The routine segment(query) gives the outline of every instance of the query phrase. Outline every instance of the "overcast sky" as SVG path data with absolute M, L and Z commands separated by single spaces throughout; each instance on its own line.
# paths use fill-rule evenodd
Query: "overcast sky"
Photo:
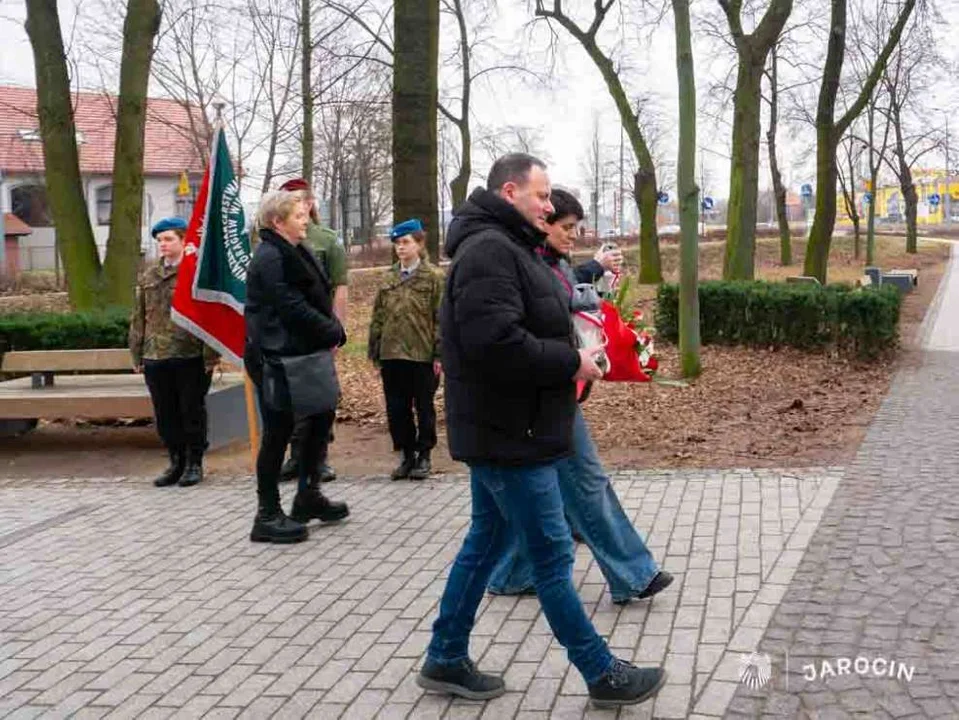
M 599 119 L 603 140 L 613 161 L 618 154 L 620 126 L 611 100 L 597 70 L 582 49 L 568 35 L 559 34 L 563 46 L 554 65 L 547 65 L 545 53 L 534 51 L 528 61 L 534 69 L 544 73 L 552 68 L 547 89 L 494 76 L 477 88 L 474 109 L 476 123 L 490 128 L 510 123 L 539 129 L 554 183 L 586 189 L 585 165 L 595 117 Z M 651 97 L 654 109 L 661 115 L 661 153 L 671 164 L 675 156 L 676 76 L 672 23 L 668 14 L 656 31 L 642 31 L 627 22 L 614 10 L 606 20 L 606 29 L 600 40 L 606 45 L 621 43 L 629 92 Z M 712 115 L 718 103 L 706 99 L 709 86 L 725 74 L 730 64 L 717 49 L 715 42 L 704 37 L 702 23 L 696 21 L 694 50 L 701 110 L 698 128 L 699 156 L 704 171 L 705 191 L 718 198 L 727 196 L 729 125 Z M 23 25 L 25 6 L 23 0 L 0 0 L 0 83 L 34 86 L 32 52 Z M 787 127 L 780 133 L 781 157 L 786 182 L 793 188 L 812 180 L 813 133 L 801 127 Z M 529 32 L 523 30 L 531 17 L 526 1 L 501 1 L 499 18 L 491 33 L 498 41 L 509 44 L 529 41 Z M 947 67 L 931 70 L 938 78 L 933 93 L 939 106 L 949 107 L 955 95 L 954 75 Z M 59 0 L 64 35 L 68 38 L 77 12 L 77 0 Z M 813 34 L 802 32 L 800 45 L 811 58 L 825 50 Z M 937 5 L 946 19 L 959 12 L 959 0 L 937 0 Z M 474 184 L 480 182 L 489 165 L 486 155 L 476 152 Z M 693 1 L 693 11 L 698 17 L 715 10 L 715 4 L 706 0 Z M 954 63 L 958 55 L 951 42 L 942 42 L 947 61 Z M 593 3 L 581 0 L 568 4 L 589 14 Z M 661 183 L 674 195 L 670 170 L 665 171 Z M 948 39 L 953 30 L 946 21 L 937 32 Z M 535 48 L 541 46 L 546 34 L 541 31 L 533 36 Z M 930 117 L 929 123 L 944 123 L 945 114 Z M 95 79 L 81 78 L 81 84 L 95 87 Z M 768 172 L 761 173 L 761 187 L 768 186 Z

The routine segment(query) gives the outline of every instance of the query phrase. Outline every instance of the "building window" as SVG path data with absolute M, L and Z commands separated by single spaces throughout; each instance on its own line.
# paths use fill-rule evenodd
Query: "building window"
M 97 225 L 104 226 L 110 224 L 112 208 L 112 185 L 105 185 L 96 189 L 95 194 Z
M 185 220 L 189 221 L 192 215 L 195 202 L 199 189 L 199 182 L 191 180 L 189 184 L 190 191 L 188 195 L 180 195 L 177 188 L 174 188 L 175 210 L 177 216 Z
M 45 185 L 39 184 L 32 184 L 30 185 L 22 185 L 11 188 L 11 201 L 13 214 L 28 225 L 35 228 L 42 227 L 53 227 L 53 222 L 50 214 Z

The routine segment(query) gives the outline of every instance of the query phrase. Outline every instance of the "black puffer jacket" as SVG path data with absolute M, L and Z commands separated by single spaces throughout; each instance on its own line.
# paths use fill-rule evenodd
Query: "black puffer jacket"
M 478 188 L 457 212 L 447 235 L 446 254 L 453 259 L 441 308 L 442 358 L 446 376 L 445 397 L 449 444 L 452 457 L 469 463 L 518 466 L 542 463 L 566 456 L 571 452 L 572 426 L 576 404 L 573 378 L 579 366 L 579 356 L 574 347 L 568 301 L 544 261 L 534 252 L 546 236 L 527 222 L 516 209 L 493 193 Z
M 244 361 L 252 379 L 259 384 L 263 362 L 278 357 L 303 355 L 343 345 L 346 341 L 345 331 L 332 311 L 330 283 L 323 268 L 309 250 L 302 245 L 294 246 L 269 229 L 260 231 L 260 242 L 251 261 L 247 278 L 247 298 L 245 307 L 246 339 Z

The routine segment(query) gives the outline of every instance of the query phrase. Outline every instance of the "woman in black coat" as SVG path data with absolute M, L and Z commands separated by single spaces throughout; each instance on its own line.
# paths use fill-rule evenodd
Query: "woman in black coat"
M 309 479 L 309 470 L 325 459 L 319 457 L 334 419 L 335 397 L 328 411 L 305 410 L 326 405 L 314 398 L 317 387 L 324 388 L 326 395 L 339 393 L 331 352 L 346 342 L 345 331 L 332 311 L 330 281 L 321 265 L 303 243 L 309 218 L 297 194 L 282 191 L 265 196 L 258 212 L 259 242 L 250 265 L 247 280 L 245 365 L 258 390 L 263 430 L 257 462 L 258 511 L 251 534 L 253 542 L 299 542 L 309 537 L 305 523 L 314 518 L 324 521 L 340 520 L 349 514 L 346 504 L 330 501 L 320 491 L 317 483 Z M 305 416 L 309 428 L 304 437 L 299 485 L 289 518 L 281 509 L 278 485 L 284 453 L 298 417 Z

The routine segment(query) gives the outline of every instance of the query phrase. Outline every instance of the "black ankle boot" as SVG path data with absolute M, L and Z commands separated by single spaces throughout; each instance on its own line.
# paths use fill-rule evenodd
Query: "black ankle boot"
M 318 488 L 317 480 L 313 479 L 306 490 L 300 491 L 296 494 L 291 510 L 290 517 L 297 522 L 305 523 L 312 519 L 318 519 L 324 522 L 330 522 L 345 519 L 349 514 L 347 503 L 331 501 Z
M 409 473 L 409 477 L 414 480 L 422 480 L 428 478 L 431 472 L 430 450 L 425 450 L 420 452 L 413 467 Z
M 190 451 L 187 456 L 185 468 L 182 475 L 179 480 L 178 485 L 181 487 L 190 487 L 198 484 L 203 480 L 202 457 L 202 453 L 193 451 Z
M 306 526 L 287 517 L 280 507 L 261 507 L 260 507 L 256 516 L 250 537 L 251 542 L 286 543 L 293 543 L 305 541 L 308 537 L 308 530 Z
M 402 459 L 399 465 L 391 472 L 391 480 L 397 480 L 409 477 L 416 463 L 416 458 L 414 452 L 410 450 L 404 450 Z
M 182 449 L 169 449 L 170 465 L 154 481 L 155 487 L 166 487 L 177 484 L 184 472 L 185 462 L 186 461 L 185 454 Z

